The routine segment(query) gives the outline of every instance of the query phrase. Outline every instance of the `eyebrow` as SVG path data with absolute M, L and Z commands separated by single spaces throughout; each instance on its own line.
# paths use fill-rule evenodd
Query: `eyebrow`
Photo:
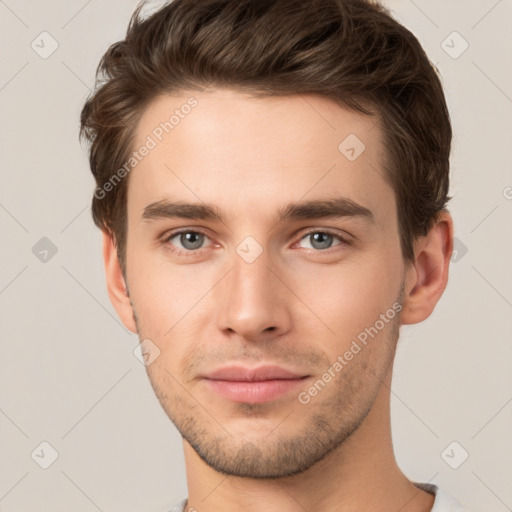
M 289 220 L 317 219 L 326 218 L 355 217 L 359 217 L 374 223 L 375 218 L 371 210 L 345 197 L 337 197 L 324 200 L 314 200 L 296 203 L 291 203 L 283 209 L 279 210 L 278 217 L 278 222 Z
M 328 218 L 355 217 L 362 218 L 374 224 L 375 218 L 371 210 L 345 197 L 337 197 L 323 200 L 312 200 L 303 202 L 291 203 L 280 209 L 277 216 L 277 224 L 286 221 Z M 194 203 L 174 202 L 166 200 L 161 200 L 145 207 L 141 218 L 146 221 L 173 218 L 181 218 L 224 222 L 221 213 L 215 206 L 202 203 Z
M 204 220 L 214 220 L 222 222 L 222 217 L 219 211 L 213 206 L 205 204 L 193 203 L 173 202 L 166 200 L 161 200 L 145 207 L 142 215 L 142 219 L 147 221 L 171 218 L 180 218 Z

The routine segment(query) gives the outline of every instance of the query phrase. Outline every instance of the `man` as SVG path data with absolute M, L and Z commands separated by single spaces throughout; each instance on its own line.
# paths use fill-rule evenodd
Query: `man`
M 412 482 L 400 471 L 393 454 L 390 426 L 390 390 L 393 361 L 401 325 L 418 323 L 428 318 L 446 288 L 454 227 L 447 209 L 451 125 L 440 80 L 415 37 L 379 5 L 361 0 L 175 0 L 144 20 L 136 9 L 125 39 L 109 47 L 98 68 L 99 86 L 83 107 L 81 133 L 90 143 L 90 164 L 97 183 L 92 205 L 94 221 L 103 231 L 106 276 L 110 299 L 126 327 L 139 335 L 150 381 L 162 406 L 183 437 L 189 495 L 172 511 L 359 511 L 434 512 L 463 510 L 458 503 L 433 485 Z

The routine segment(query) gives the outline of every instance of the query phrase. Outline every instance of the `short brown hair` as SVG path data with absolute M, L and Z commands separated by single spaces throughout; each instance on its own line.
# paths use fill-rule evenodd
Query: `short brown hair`
M 415 36 L 393 18 L 386 8 L 368 0 L 174 0 L 143 20 L 141 13 L 144 3 L 139 4 L 130 21 L 125 39 L 112 44 L 100 61 L 96 74 L 96 88 L 85 104 L 81 113 L 80 137 L 88 140 L 90 166 L 98 188 L 102 188 L 129 158 L 136 126 L 145 109 L 156 96 L 170 92 L 200 90 L 207 86 L 227 87 L 263 96 L 317 94 L 331 99 L 346 108 L 379 118 L 387 151 L 384 166 L 386 178 L 395 191 L 402 252 L 405 261 L 413 261 L 413 240 L 427 233 L 448 201 L 449 163 L 452 134 L 449 114 L 439 76 Z M 123 272 L 126 264 L 126 193 L 129 179 L 123 179 L 103 197 L 93 197 L 92 212 L 95 224 L 113 235 Z

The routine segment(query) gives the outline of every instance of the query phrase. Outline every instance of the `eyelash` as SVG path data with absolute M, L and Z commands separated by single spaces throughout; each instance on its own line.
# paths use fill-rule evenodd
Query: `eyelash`
M 181 229 L 177 230 L 165 235 L 163 239 L 163 244 L 166 249 L 171 251 L 174 255 L 186 257 L 191 257 L 196 256 L 202 253 L 208 247 L 204 247 L 197 249 L 193 250 L 181 249 L 174 246 L 170 242 L 171 239 L 183 233 L 194 233 L 203 235 L 209 239 L 208 235 L 204 232 L 199 229 L 192 229 L 188 228 L 186 229 Z
M 172 246 L 170 242 L 171 239 L 183 233 L 194 233 L 202 235 L 209 239 L 208 235 L 200 229 L 193 229 L 188 228 L 184 229 L 180 229 L 172 232 L 164 237 L 163 244 L 177 256 L 183 256 L 187 257 L 196 256 L 202 253 L 202 251 L 207 249 L 209 247 L 203 247 L 194 250 L 180 249 Z M 299 242 L 311 234 L 318 233 L 327 234 L 339 240 L 339 244 L 334 245 L 326 249 L 314 249 L 304 248 L 309 252 L 313 252 L 319 254 L 324 254 L 331 253 L 333 249 L 336 251 L 339 246 L 351 246 L 351 241 L 337 233 L 328 229 L 310 229 L 310 230 L 302 234 L 298 241 Z
M 329 254 L 333 251 L 342 250 L 343 246 L 347 246 L 351 245 L 351 241 L 338 233 L 334 231 L 327 229 L 318 229 L 313 228 L 302 234 L 303 235 L 299 238 L 299 242 L 310 235 L 316 233 L 320 233 L 329 235 L 336 239 L 340 242 L 326 249 L 314 249 L 304 248 L 309 252 L 313 252 L 317 254 Z

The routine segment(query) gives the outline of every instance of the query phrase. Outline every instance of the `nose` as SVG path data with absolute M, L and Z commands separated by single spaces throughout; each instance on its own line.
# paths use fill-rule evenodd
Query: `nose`
M 232 259 L 231 270 L 216 289 L 217 313 L 217 324 L 219 329 L 225 333 L 231 334 L 235 333 L 244 340 L 258 341 L 259 339 L 268 338 L 269 334 L 276 337 L 285 333 L 291 329 L 290 301 L 287 297 L 287 290 L 282 281 L 278 278 L 276 269 L 269 267 L 270 261 L 265 251 L 254 261 L 249 263 L 235 253 Z

